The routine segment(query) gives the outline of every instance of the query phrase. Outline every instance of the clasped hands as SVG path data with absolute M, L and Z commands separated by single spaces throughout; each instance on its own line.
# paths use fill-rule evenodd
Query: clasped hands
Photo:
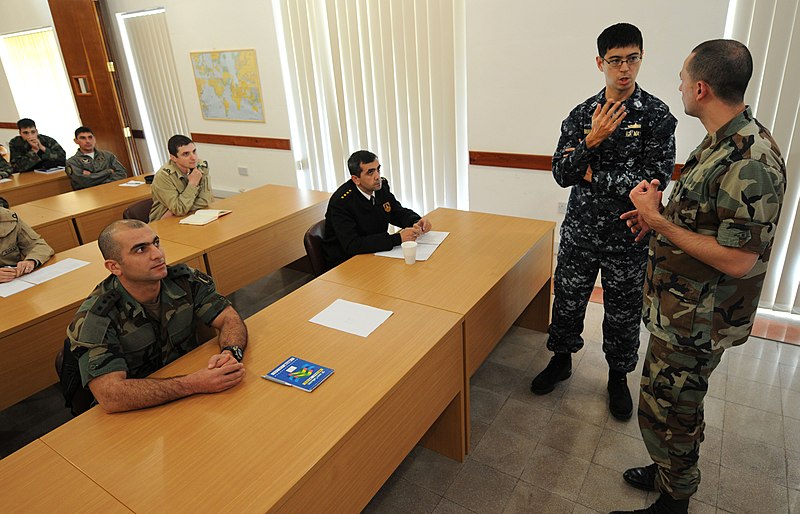
M 416 223 L 410 227 L 400 230 L 401 240 L 403 242 L 410 241 L 414 241 L 423 234 L 429 232 L 432 227 L 431 223 L 427 219 L 423 217 Z
M 658 189 L 660 185 L 660 181 L 656 179 L 649 181 L 643 180 L 632 189 L 629 196 L 636 209 L 626 212 L 620 216 L 620 219 L 625 220 L 627 225 L 636 236 L 635 241 L 640 241 L 650 232 L 651 228 L 661 215 L 663 207 L 661 203 L 663 192 Z
M 0 283 L 9 282 L 21 276 L 29 273 L 33 271 L 35 267 L 35 262 L 31 260 L 19 261 L 15 266 L 5 266 L 0 269 Z

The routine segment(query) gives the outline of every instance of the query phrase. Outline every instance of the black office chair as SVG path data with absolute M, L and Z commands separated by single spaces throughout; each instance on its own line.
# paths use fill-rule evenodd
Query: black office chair
M 325 227 L 325 220 L 323 219 L 310 227 L 306 232 L 304 236 L 304 244 L 311 266 L 313 273 L 317 277 L 328 271 L 328 267 L 325 262 L 322 245 Z
M 153 202 L 152 198 L 148 198 L 129 205 L 123 213 L 123 219 L 136 219 L 145 223 L 149 223 L 149 217 Z
M 65 399 L 65 407 L 70 408 L 72 415 L 77 416 L 90 408 L 94 402 L 94 397 L 88 387 L 83 387 L 81 381 L 77 358 L 70 350 L 70 342 L 68 338 L 64 341 L 64 345 L 58 352 L 55 359 L 55 367 L 59 380 L 59 385 L 62 393 Z

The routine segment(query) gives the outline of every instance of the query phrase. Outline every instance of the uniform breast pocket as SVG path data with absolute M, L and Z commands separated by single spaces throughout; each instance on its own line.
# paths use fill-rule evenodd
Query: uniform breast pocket
M 701 283 L 667 270 L 656 267 L 653 273 L 653 287 L 659 300 L 658 311 L 658 321 L 665 329 L 682 337 L 690 337 L 693 332 L 702 291 Z
M 126 356 L 137 356 L 142 355 L 146 352 L 148 348 L 154 346 L 156 339 L 156 334 L 151 324 L 147 323 L 134 329 L 120 337 L 121 349 Z

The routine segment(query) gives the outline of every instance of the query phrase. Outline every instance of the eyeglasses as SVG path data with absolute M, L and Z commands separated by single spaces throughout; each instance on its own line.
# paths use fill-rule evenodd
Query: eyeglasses
M 614 68 L 620 68 L 623 63 L 627 63 L 629 66 L 633 66 L 641 62 L 642 56 L 638 55 L 634 55 L 626 59 L 613 58 L 610 60 L 603 59 L 607 64 Z

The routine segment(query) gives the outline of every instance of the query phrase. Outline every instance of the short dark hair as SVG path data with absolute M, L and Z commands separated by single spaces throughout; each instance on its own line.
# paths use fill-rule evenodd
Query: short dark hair
M 93 132 L 91 128 L 84 126 L 80 126 L 82 127 L 79 127 L 75 130 L 74 135 L 76 139 L 78 138 L 79 134 L 84 133 L 89 133 L 93 134 Z
M 717 39 L 704 42 L 693 49 L 691 58 L 688 62 L 686 70 L 692 80 L 703 81 L 708 84 L 719 99 L 728 104 L 735 105 L 744 101 L 744 97 L 753 69 L 752 57 L 747 47 L 738 41 L 726 39 Z
M 136 229 L 145 227 L 148 225 L 140 220 L 132 219 L 121 219 L 113 222 L 102 230 L 98 238 L 98 245 L 102 254 L 104 259 L 119 261 L 121 256 L 120 245 L 114 236 L 121 228 Z
M 362 173 L 361 164 L 366 164 L 374 162 L 378 159 L 377 155 L 367 150 L 360 150 L 353 153 L 349 158 L 347 164 L 349 170 L 352 175 L 360 177 L 361 173 Z
M 618 23 L 607 28 L 598 36 L 597 41 L 598 54 L 602 59 L 610 49 L 632 46 L 636 46 L 643 51 L 643 40 L 641 32 L 636 26 L 628 23 Z
M 184 135 L 176 134 L 171 137 L 168 141 L 168 150 L 170 155 L 177 157 L 178 151 L 179 148 L 193 143 L 193 141 L 188 137 Z
M 36 126 L 34 120 L 27 118 L 23 118 L 19 120 L 18 119 L 17 126 L 19 130 L 21 130 L 25 128 L 31 128 L 31 127 L 35 128 Z

